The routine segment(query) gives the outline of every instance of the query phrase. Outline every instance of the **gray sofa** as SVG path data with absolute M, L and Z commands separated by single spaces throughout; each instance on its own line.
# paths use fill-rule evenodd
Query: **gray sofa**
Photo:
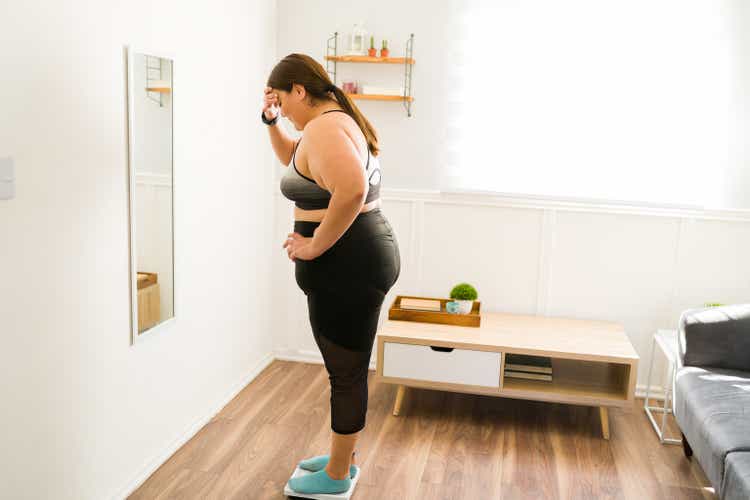
M 673 390 L 673 409 L 676 420 L 682 432 L 685 454 L 689 457 L 694 454 L 721 500 L 750 500 L 750 304 L 686 310 L 680 317 L 678 337 L 679 359 Z

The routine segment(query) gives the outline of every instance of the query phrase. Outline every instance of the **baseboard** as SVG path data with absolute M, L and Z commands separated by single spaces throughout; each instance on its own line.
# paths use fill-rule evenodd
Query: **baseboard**
M 665 397 L 665 393 L 664 388 L 660 386 L 652 385 L 649 390 L 649 400 L 656 400 L 663 401 Z M 645 398 L 647 386 L 644 384 L 637 384 L 635 392 L 635 397 L 640 398 Z
M 319 364 L 323 364 L 322 357 L 319 352 L 306 350 L 290 349 L 276 350 L 274 354 L 276 360 L 308 363 Z
M 181 435 L 154 458 L 147 463 L 125 487 L 120 489 L 120 493 L 111 497 L 115 499 L 125 499 L 136 490 L 163 464 L 217 414 L 245 387 L 251 382 L 270 364 L 274 361 L 275 357 L 273 353 L 269 353 L 260 360 L 250 371 L 234 384 L 227 394 L 220 398 L 211 406 L 205 414 L 195 420 L 193 424 L 189 425 Z
M 323 360 L 319 351 L 302 350 L 292 349 L 284 349 L 282 350 L 277 350 L 275 354 L 275 359 L 288 361 L 319 364 L 323 365 Z M 376 362 L 372 359 L 368 369 L 375 371 L 376 369 Z

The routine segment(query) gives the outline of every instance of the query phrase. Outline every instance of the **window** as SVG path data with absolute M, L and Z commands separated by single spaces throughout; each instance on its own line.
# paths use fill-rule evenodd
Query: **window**
M 593 0 L 473 0 L 457 3 L 453 39 L 458 52 L 447 64 L 452 118 L 440 189 L 460 189 L 665 204 L 722 206 L 734 204 L 726 195 L 745 160 L 742 110 L 747 115 L 748 92 L 741 87 L 740 64 L 750 50 L 740 53 L 741 25 L 728 2 L 713 0 L 632 0 L 625 2 Z M 744 24 L 750 29 L 750 13 L 745 15 Z M 750 63 L 743 63 L 748 74 Z

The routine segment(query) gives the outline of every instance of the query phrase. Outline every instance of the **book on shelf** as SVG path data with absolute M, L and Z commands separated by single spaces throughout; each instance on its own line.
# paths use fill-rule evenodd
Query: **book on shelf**
M 407 298 L 403 297 L 400 302 L 400 308 L 404 309 L 419 310 L 430 311 L 434 311 L 441 312 L 441 303 L 439 300 L 419 299 Z
M 552 381 L 552 374 L 536 373 L 532 373 L 520 371 L 506 370 L 503 377 L 508 378 L 527 379 L 531 380 Z
M 552 367 L 551 358 L 544 356 L 538 356 L 508 353 L 505 355 L 505 369 L 514 371 L 539 373 L 548 374 L 552 374 Z

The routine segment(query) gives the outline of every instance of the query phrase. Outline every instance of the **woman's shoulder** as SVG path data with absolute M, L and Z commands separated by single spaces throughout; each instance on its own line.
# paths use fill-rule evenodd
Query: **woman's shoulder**
M 342 131 L 345 127 L 342 123 L 338 123 L 325 117 L 318 117 L 307 124 L 304 129 L 303 135 L 307 143 L 317 143 L 322 141 L 325 142 L 333 140 L 338 136 L 340 137 Z
M 352 140 L 356 142 L 361 142 L 360 139 L 366 144 L 366 140 L 359 127 L 352 117 L 347 112 L 333 112 L 326 113 L 312 120 L 306 125 L 303 133 L 307 141 L 315 141 L 320 146 L 347 140 Z
M 325 112 L 308 122 L 304 129 L 305 133 L 309 131 L 317 132 L 323 130 L 334 130 L 352 125 L 356 126 L 356 123 L 352 117 L 343 110 L 335 110 L 335 112 Z

